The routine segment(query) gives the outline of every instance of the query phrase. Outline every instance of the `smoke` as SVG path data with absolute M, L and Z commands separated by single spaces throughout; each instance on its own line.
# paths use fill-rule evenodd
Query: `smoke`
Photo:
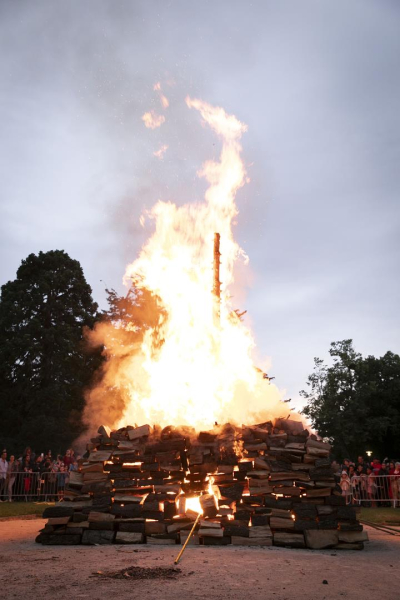
M 83 420 L 89 431 L 94 432 L 100 423 L 113 427 L 122 417 L 129 403 L 131 382 L 126 381 L 124 374 L 133 357 L 140 355 L 141 344 L 146 331 L 151 330 L 155 348 L 162 342 L 157 337 L 159 324 L 164 314 L 158 298 L 143 288 L 139 290 L 133 286 L 125 297 L 121 297 L 113 290 L 107 290 L 110 306 L 108 315 L 91 330 L 87 329 L 85 338 L 88 346 L 94 348 L 103 347 L 104 363 L 95 376 L 92 386 L 87 392 L 85 397 L 86 403 L 83 415 Z

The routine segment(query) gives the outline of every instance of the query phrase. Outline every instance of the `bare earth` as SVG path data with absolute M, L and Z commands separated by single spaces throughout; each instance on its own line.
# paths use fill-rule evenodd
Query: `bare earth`
M 99 571 L 115 571 L 133 566 L 142 567 L 173 567 L 173 562 L 181 546 L 43 546 L 34 543 L 34 538 L 44 522 L 40 519 L 0 521 L 0 599 L 42 599 L 73 600 L 83 598 L 94 600 L 135 598 L 165 600 L 270 600 L 311 600 L 352 599 L 396 600 L 400 599 L 400 538 L 368 528 L 370 540 L 364 551 L 318 551 L 271 548 L 209 547 L 188 547 L 179 566 L 183 572 L 175 579 L 127 580 L 101 578 L 93 574 Z

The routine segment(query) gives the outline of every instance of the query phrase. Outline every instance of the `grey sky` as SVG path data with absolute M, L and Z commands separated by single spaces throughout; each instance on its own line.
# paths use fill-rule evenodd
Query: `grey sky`
M 313 356 L 326 356 L 330 341 L 352 337 L 359 352 L 379 355 L 387 350 L 400 351 L 399 304 L 400 188 L 400 3 L 388 0 L 365 0 L 195 1 L 73 0 L 69 2 L 0 0 L 0 120 L 1 284 L 14 277 L 21 260 L 32 252 L 61 248 L 80 261 L 97 301 L 104 306 L 104 284 L 122 290 L 121 281 L 126 263 L 132 260 L 145 238 L 138 221 L 142 209 L 162 198 L 182 203 L 200 198 L 205 184 L 194 177 L 202 161 L 218 154 L 218 141 L 199 127 L 198 116 L 183 103 L 187 94 L 221 106 L 249 125 L 243 140 L 244 156 L 252 182 L 238 193 L 239 216 L 235 235 L 251 259 L 251 278 L 246 300 L 238 297 L 241 309 L 247 308 L 261 356 L 270 355 L 278 385 L 295 399 L 312 368 Z M 144 128 L 140 117 L 147 109 L 158 107 L 153 84 L 174 80 L 174 87 L 165 88 L 171 104 L 165 126 L 153 131 Z M 152 156 L 163 142 L 170 146 L 163 163 Z

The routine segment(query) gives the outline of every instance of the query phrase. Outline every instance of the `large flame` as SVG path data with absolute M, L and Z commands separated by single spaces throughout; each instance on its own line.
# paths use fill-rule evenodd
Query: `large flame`
M 124 280 L 128 286 L 132 282 L 156 296 L 163 311 L 156 337 L 152 326 L 147 330 L 139 346 L 112 368 L 112 384 L 128 390 L 125 411 L 119 421 L 120 425 L 149 422 L 164 425 L 190 425 L 198 429 L 212 427 L 215 422 L 234 422 L 241 424 L 258 418 L 287 415 L 289 409 L 281 401 L 278 389 L 263 378 L 262 373 L 255 368 L 251 357 L 254 343 L 251 332 L 235 313 L 229 297 L 229 287 L 233 281 L 233 266 L 239 258 L 247 259 L 232 235 L 232 222 L 238 211 L 235 202 L 236 191 L 245 184 L 246 172 L 241 156 L 240 138 L 248 128 L 235 117 L 200 100 L 186 98 L 187 106 L 198 111 L 205 122 L 221 140 L 222 148 L 219 161 L 207 161 L 197 175 L 207 180 L 209 185 L 203 203 L 178 206 L 170 202 L 159 201 L 150 212 L 156 229 L 142 249 L 138 258 L 127 267 Z M 215 301 L 212 295 L 213 281 L 213 240 L 215 231 L 221 235 L 221 302 L 219 324 L 215 319 Z

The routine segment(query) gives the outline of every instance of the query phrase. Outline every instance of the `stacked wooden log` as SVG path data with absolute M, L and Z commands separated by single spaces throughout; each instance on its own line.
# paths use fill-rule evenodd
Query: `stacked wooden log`
M 183 544 L 198 514 L 195 503 L 199 503 L 203 514 L 189 543 L 207 545 L 280 546 L 306 548 L 362 549 L 367 537 L 356 517 L 356 508 L 346 505 L 330 465 L 330 445 L 320 440 L 303 427 L 302 423 L 288 419 L 277 419 L 273 422 L 238 428 L 229 424 L 211 431 L 196 433 L 189 428 L 126 427 L 113 432 L 103 425 L 88 445 L 88 452 L 79 464 L 79 471 L 71 473 L 64 500 L 53 507 L 46 508 L 43 517 L 49 519 L 35 541 L 44 544 Z

